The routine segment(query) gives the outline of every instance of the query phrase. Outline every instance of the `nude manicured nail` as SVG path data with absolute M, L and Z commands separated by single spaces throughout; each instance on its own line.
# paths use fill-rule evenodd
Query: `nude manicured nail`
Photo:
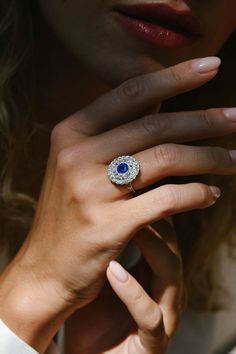
M 231 159 L 234 160 L 232 161 L 236 163 L 236 150 L 230 150 L 229 153 L 231 157 Z
M 236 122 L 236 108 L 225 108 L 223 111 L 226 118 L 231 121 L 234 122 Z
M 122 282 L 126 282 L 128 279 L 128 274 L 126 270 L 117 262 L 115 261 L 111 261 L 109 264 L 109 268 L 112 273 L 118 281 Z
M 221 195 L 221 190 L 216 186 L 210 186 L 210 188 L 214 197 L 218 199 Z
M 205 58 L 197 59 L 193 61 L 192 67 L 199 73 L 206 73 L 212 71 L 217 70 L 221 63 L 221 62 L 220 58 L 216 57 L 207 57 Z

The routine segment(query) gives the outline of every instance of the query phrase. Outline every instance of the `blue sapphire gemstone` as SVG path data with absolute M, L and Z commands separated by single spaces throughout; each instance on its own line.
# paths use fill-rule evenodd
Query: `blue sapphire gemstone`
M 125 163 L 120 163 L 117 167 L 117 172 L 123 174 L 127 172 L 129 168 L 127 164 Z

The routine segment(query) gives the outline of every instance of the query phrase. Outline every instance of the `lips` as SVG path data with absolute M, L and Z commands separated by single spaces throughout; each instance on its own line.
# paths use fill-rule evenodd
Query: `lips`
M 122 14 L 127 16 L 164 27 L 179 32 L 186 33 L 190 34 L 194 36 L 201 36 L 203 33 L 202 25 L 198 19 L 193 13 L 192 11 L 177 11 L 169 6 L 163 3 L 151 3 L 147 4 L 141 4 L 129 6 L 123 5 L 118 5 L 115 9 Z
M 141 4 L 129 6 L 125 5 L 118 5 L 114 10 L 114 17 L 125 29 L 142 39 L 159 46 L 169 48 L 181 48 L 190 45 L 203 36 L 203 32 L 202 25 L 198 19 L 191 10 L 177 11 L 166 4 L 162 3 L 148 3 L 146 4 Z

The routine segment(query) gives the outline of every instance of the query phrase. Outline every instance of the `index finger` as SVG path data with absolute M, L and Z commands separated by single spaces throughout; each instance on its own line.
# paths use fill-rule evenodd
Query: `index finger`
M 168 338 L 169 334 L 164 325 L 164 318 L 160 307 L 148 294 L 132 275 L 125 270 L 120 264 L 115 261 L 111 261 L 107 270 L 106 274 L 110 284 L 117 295 L 126 306 L 138 327 L 138 332 L 135 336 L 135 339 L 132 347 L 135 353 L 164 353 L 168 342 Z
M 190 60 L 162 70 L 142 75 L 128 80 L 99 98 L 81 110 L 70 117 L 74 129 L 87 135 L 95 135 L 119 125 L 122 123 L 135 119 L 152 106 L 158 106 L 164 100 L 182 93 L 189 91 L 202 85 L 214 77 L 216 74 L 221 62 L 218 57 L 207 57 L 198 59 Z

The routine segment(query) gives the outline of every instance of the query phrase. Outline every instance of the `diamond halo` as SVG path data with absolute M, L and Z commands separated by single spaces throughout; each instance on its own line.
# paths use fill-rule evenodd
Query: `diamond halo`
M 140 164 L 134 157 L 126 155 L 128 156 L 120 156 L 116 158 L 112 161 L 108 167 L 108 176 L 113 183 L 120 185 L 125 185 L 130 183 L 136 178 L 139 173 L 140 169 Z

